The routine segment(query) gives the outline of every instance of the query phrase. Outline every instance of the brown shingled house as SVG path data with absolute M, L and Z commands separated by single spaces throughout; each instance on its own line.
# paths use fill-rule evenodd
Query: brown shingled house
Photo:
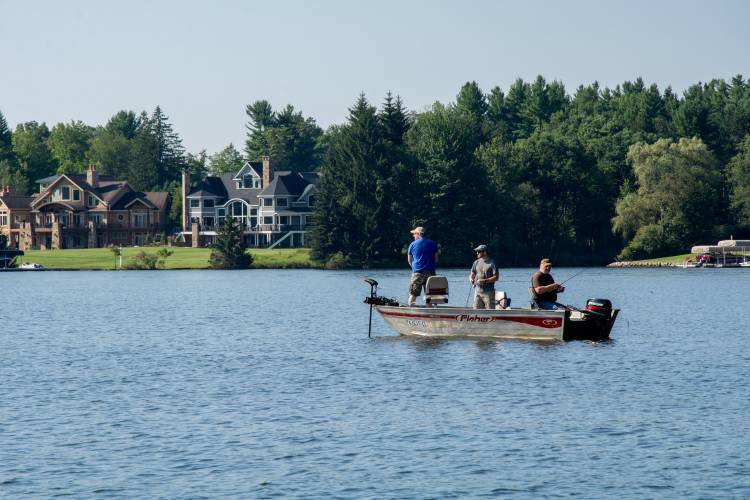
M 7 235 L 9 247 L 24 250 L 34 248 L 47 249 L 101 247 L 111 244 L 127 246 L 143 244 L 166 229 L 170 197 L 167 192 L 136 192 L 124 180 L 115 180 L 108 176 L 99 176 L 94 165 L 90 165 L 86 175 L 61 174 L 38 180 L 40 192 L 29 197 L 14 195 L 7 187 L 0 190 L 0 233 Z

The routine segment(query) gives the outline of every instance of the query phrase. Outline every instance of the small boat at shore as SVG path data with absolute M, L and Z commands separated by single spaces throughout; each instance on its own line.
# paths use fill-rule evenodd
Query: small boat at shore
M 22 271 L 41 271 L 46 270 L 43 265 L 36 263 L 24 263 L 20 265 L 19 264 L 18 269 Z
M 372 279 L 365 279 L 371 287 L 370 295 L 364 299 L 370 306 L 370 322 L 374 308 L 389 326 L 401 335 L 440 338 L 500 338 L 542 340 L 607 340 L 620 310 L 614 309 L 608 299 L 589 299 L 585 309 L 578 309 L 571 306 L 564 306 L 556 310 L 516 308 L 498 309 L 479 309 L 441 305 L 447 303 L 447 280 L 442 277 L 433 277 L 443 279 L 438 294 L 430 293 L 430 284 L 428 279 L 428 292 L 425 296 L 426 306 L 405 306 L 392 299 L 377 295 L 378 283 Z

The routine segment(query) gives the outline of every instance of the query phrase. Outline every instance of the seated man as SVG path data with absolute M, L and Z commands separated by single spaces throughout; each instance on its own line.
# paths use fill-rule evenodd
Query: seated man
M 532 276 L 532 286 L 533 290 L 536 295 L 536 302 L 539 308 L 552 310 L 558 308 L 557 299 L 557 294 L 564 292 L 565 288 L 560 284 L 556 283 L 550 273 L 552 265 L 551 259 L 543 258 L 540 263 L 539 271 Z

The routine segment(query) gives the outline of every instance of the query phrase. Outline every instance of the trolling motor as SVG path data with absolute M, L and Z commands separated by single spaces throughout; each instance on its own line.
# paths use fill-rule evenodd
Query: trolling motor
M 370 277 L 363 280 L 371 286 L 370 296 L 365 297 L 364 303 L 369 304 L 370 308 L 368 330 L 368 338 L 371 338 L 371 333 L 372 311 L 374 305 L 380 305 L 399 306 L 398 300 L 377 295 L 378 282 Z

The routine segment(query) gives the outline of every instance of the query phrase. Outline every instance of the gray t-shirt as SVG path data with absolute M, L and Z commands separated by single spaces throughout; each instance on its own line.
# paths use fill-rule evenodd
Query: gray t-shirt
M 479 258 L 474 262 L 471 270 L 475 275 L 475 284 L 480 279 L 486 279 L 498 275 L 496 264 L 492 258 L 483 259 Z M 490 282 L 482 285 L 477 285 L 479 291 L 486 293 L 495 291 L 494 282 Z

